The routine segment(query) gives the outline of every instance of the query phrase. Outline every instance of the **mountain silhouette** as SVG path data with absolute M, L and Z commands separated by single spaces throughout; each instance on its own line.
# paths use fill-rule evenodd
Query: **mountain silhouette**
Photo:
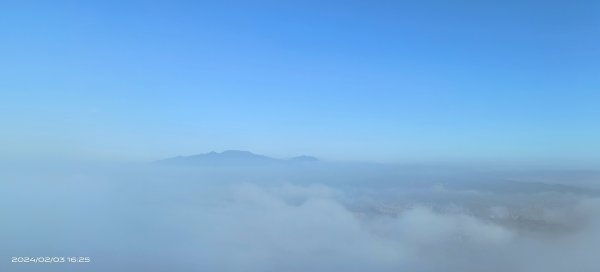
M 220 153 L 215 152 L 186 156 L 180 156 L 156 161 L 160 164 L 171 165 L 192 165 L 223 166 L 232 165 L 237 166 L 250 165 L 248 166 L 287 163 L 314 162 L 320 161 L 315 157 L 302 155 L 288 159 L 279 159 L 253 153 L 248 151 L 234 150 L 228 150 Z

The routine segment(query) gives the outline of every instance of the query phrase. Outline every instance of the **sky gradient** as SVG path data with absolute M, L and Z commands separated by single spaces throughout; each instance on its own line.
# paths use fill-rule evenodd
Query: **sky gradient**
M 151 160 L 174 156 L 230 149 L 246 150 L 277 157 L 308 154 L 331 160 L 356 160 L 390 162 L 456 160 L 570 161 L 600 163 L 600 3 L 596 1 L 295 1 L 161 1 L 2 1 L 0 10 L 0 158 L 39 158 L 125 160 Z

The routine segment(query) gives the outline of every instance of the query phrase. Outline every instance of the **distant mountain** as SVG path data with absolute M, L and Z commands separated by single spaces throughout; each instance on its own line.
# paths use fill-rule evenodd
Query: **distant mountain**
M 319 161 L 319 159 L 315 157 L 311 156 L 302 155 L 300 156 L 294 157 L 290 159 L 290 161 L 301 162 L 314 162 Z
M 177 165 L 222 166 L 232 165 L 235 166 L 242 166 L 247 165 L 251 166 L 256 165 L 262 165 L 286 163 L 313 162 L 319 161 L 316 157 L 308 156 L 299 156 L 288 159 L 278 159 L 252 153 L 248 151 L 232 150 L 228 150 L 223 152 L 219 153 L 213 151 L 208 153 L 188 156 L 180 156 L 157 161 L 156 163 L 168 165 Z

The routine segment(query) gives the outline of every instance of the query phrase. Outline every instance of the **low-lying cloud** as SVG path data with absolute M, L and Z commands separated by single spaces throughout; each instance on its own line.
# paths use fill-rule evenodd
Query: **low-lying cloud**
M 489 189 L 441 182 L 444 178 L 430 182 L 415 182 L 390 175 L 381 185 L 377 180 L 382 177 L 380 170 L 373 172 L 371 183 L 344 182 L 347 176 L 324 171 L 299 178 L 299 172 L 287 170 L 249 172 L 245 170 L 208 171 L 204 170 L 188 172 L 152 169 L 78 171 L 30 174 L 13 172 L 3 174 L 0 236 L 3 242 L 0 253 L 6 261 L 12 256 L 91 256 L 92 264 L 17 264 L 4 261 L 0 266 L 3 271 L 306 271 L 554 271 L 600 271 L 600 261 L 596 258 L 600 243 L 600 199 L 594 194 L 557 187 L 539 187 L 525 191 Z M 357 179 L 363 180 L 369 178 L 368 171 Z M 510 188 L 522 188 L 507 182 Z

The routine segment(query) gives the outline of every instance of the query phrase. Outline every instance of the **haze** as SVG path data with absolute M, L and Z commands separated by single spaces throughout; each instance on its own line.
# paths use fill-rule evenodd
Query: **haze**
M 0 256 L 0 272 L 147 272 L 162 271 L 297 272 L 368 271 L 461 272 L 600 271 L 600 106 L 600 2 L 596 1 L 213 1 L 1 1 L 0 6 Z M 46 263 L 17 261 L 37 257 L 89 257 L 87 263 Z

